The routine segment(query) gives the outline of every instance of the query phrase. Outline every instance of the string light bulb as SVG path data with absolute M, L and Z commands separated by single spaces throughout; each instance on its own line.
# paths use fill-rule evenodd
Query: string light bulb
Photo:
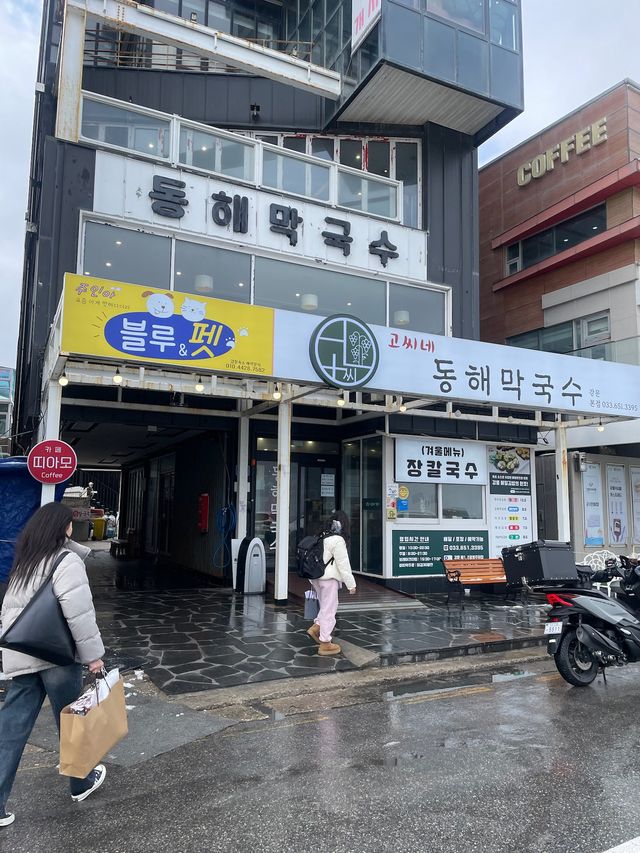
M 198 376 L 195 386 L 195 391 L 198 393 L 203 393 L 205 389 L 204 390 L 204 385 L 200 376 Z
M 601 433 L 604 432 L 605 428 L 605 427 L 602 423 L 601 418 L 599 422 L 599 423 L 596 429 L 597 429 L 597 431 Z
M 282 393 L 280 389 L 280 387 L 278 383 L 276 383 L 275 386 L 272 396 L 275 401 L 280 401 L 282 397 Z
M 337 407 L 344 407 L 346 404 L 348 400 L 348 393 L 347 391 L 343 391 L 341 395 L 337 398 L 336 403 Z
M 113 383 L 116 385 L 121 385 L 123 381 L 123 377 L 119 370 L 119 368 L 116 368 L 116 372 L 113 376 Z
M 69 380 L 64 371 L 59 378 L 58 382 L 60 386 L 65 387 L 69 384 Z

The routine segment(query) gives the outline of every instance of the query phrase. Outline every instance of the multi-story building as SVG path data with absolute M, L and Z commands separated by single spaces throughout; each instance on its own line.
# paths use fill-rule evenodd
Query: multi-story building
M 595 368 L 602 361 L 638 365 L 640 354 L 640 86 L 626 79 L 484 167 L 480 173 L 481 271 L 481 338 L 537 351 L 577 355 Z M 622 553 L 640 545 L 640 432 L 637 420 L 607 422 L 612 410 L 596 396 L 594 401 L 602 421 L 567 432 L 570 452 L 571 527 L 577 553 L 606 547 Z M 555 539 L 556 526 L 554 473 L 539 455 L 540 529 Z M 639 385 L 633 391 L 640 400 Z
M 122 469 L 121 530 L 138 549 L 226 578 L 229 570 L 229 537 L 260 536 L 275 560 L 275 600 L 287 598 L 287 571 L 298 539 L 317 528 L 334 507 L 344 508 L 353 521 L 352 561 L 357 571 L 399 586 L 436 588 L 442 581 L 441 557 L 498 555 L 501 547 L 536 537 L 532 454 L 540 426 L 557 427 L 559 411 L 592 413 L 578 361 L 550 360 L 548 383 L 536 381 L 539 358 L 512 360 L 514 351 L 479 343 L 476 147 L 523 109 L 519 3 L 511 0 L 273 0 L 157 0 L 152 4 L 98 0 L 45 4 L 29 204 L 17 404 L 19 430 L 70 441 L 83 466 Z M 615 389 L 604 369 L 595 384 Z

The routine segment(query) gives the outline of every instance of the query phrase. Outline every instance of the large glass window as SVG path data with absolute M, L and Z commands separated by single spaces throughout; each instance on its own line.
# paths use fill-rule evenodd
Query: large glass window
M 418 223 L 419 202 L 418 193 L 418 145 L 413 142 L 396 142 L 395 179 L 403 182 L 403 224 L 412 227 L 417 227 Z
M 445 293 L 424 288 L 390 283 L 389 288 L 389 326 L 400 328 L 405 327 L 412 330 L 442 335 L 446 332 L 446 300 Z
M 251 255 L 225 250 L 215 247 L 176 240 L 175 251 L 175 264 L 174 287 L 176 291 L 200 294 L 204 296 L 231 300 L 248 304 L 251 299 Z
M 506 247 L 505 254 L 506 274 L 511 275 L 521 270 L 532 266 L 554 255 L 581 243 L 606 230 L 606 205 L 602 204 L 597 207 Z
M 398 518 L 415 518 L 438 519 L 438 499 L 437 494 L 438 486 L 434 484 L 414 483 L 406 487 L 409 492 L 409 497 L 405 499 L 407 509 L 398 509 Z
M 211 132 L 201 131 L 181 124 L 180 131 L 179 161 L 183 164 L 215 172 L 230 178 L 248 181 L 254 181 L 254 148 L 250 143 L 232 139 Z
M 443 484 L 441 488 L 442 502 L 442 519 L 482 519 L 484 515 L 483 508 L 483 495 L 485 487 L 483 486 L 448 484 Z
M 427 0 L 427 11 L 451 21 L 458 25 L 481 32 L 485 32 L 484 11 L 484 0 Z
M 383 549 L 382 536 L 383 532 L 382 509 L 382 437 L 373 437 L 362 441 L 362 570 L 366 572 L 381 575 L 383 570 Z
M 493 43 L 514 51 L 518 50 L 518 34 L 517 11 L 512 2 L 507 2 L 504 0 L 490 0 L 491 40 Z
M 385 282 L 264 258 L 256 257 L 255 266 L 255 303 L 266 306 L 327 316 L 336 313 L 350 313 L 369 323 L 385 325 Z
M 128 283 L 170 289 L 171 245 L 170 238 L 99 223 L 87 222 L 85 232 L 85 241 L 83 267 L 84 274 Z
M 157 157 L 169 157 L 170 135 L 170 121 L 110 104 L 83 98 L 81 136 Z
M 350 560 L 353 569 L 360 570 L 360 549 L 361 537 L 360 533 L 361 517 L 361 465 L 360 444 L 359 440 L 344 443 L 342 450 L 342 508 L 350 520 L 351 532 Z

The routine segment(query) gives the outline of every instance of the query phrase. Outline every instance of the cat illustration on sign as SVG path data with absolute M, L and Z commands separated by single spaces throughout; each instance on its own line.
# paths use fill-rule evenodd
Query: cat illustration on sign
M 169 293 L 155 293 L 151 291 L 145 291 L 141 296 L 147 299 L 147 310 L 152 316 L 160 318 L 167 318 L 173 315 L 174 309 L 173 294 Z
M 206 304 L 190 298 L 186 296 L 181 308 L 181 315 L 187 320 L 191 322 L 197 322 L 202 320 L 205 318 L 206 310 Z

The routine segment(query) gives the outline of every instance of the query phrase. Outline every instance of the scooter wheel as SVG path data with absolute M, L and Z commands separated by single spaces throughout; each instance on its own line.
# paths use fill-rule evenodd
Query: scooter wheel
M 575 686 L 588 686 L 596 678 L 598 667 L 590 651 L 578 641 L 575 629 L 571 629 L 564 636 L 555 657 L 556 666 L 561 676 L 569 683 Z

